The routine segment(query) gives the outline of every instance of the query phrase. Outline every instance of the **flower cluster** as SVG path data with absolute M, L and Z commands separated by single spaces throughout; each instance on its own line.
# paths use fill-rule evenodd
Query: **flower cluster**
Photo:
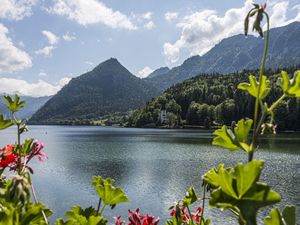
M 187 211 L 185 207 L 179 207 L 178 205 L 176 206 L 171 208 L 170 216 L 172 217 L 174 216 L 181 219 L 184 224 L 189 224 L 191 219 L 193 222 L 194 223 L 200 223 L 201 221 L 201 216 L 202 208 L 200 207 L 199 206 L 194 213 L 193 211 L 190 215 Z
M 35 141 L 32 146 L 32 152 L 30 156 L 28 157 L 28 161 L 32 158 L 36 156 L 37 156 L 39 161 L 44 161 L 48 159 L 48 157 L 45 153 L 43 149 L 44 149 L 44 144 L 38 140 L 35 140 Z
M 44 149 L 44 144 L 39 141 L 40 140 L 34 140 L 36 141 L 31 141 L 27 147 L 25 143 L 19 147 L 15 144 L 16 145 L 7 145 L 2 149 L 0 149 L 0 170 L 4 171 L 4 169 L 8 168 L 11 170 L 17 170 L 17 168 L 27 167 L 27 163 L 34 157 L 38 157 L 39 161 L 43 161 L 48 159 L 48 158 L 43 149 Z M 25 150 L 26 147 L 26 152 Z
M 0 167 L 3 169 L 7 167 L 14 168 L 17 160 L 17 156 L 14 151 L 14 146 L 12 145 L 7 145 L 2 149 L 0 149 Z
M 116 222 L 115 221 L 115 225 L 120 225 L 124 224 L 133 225 L 156 225 L 158 224 L 160 219 L 159 217 L 155 219 L 154 216 L 150 215 L 143 215 L 139 214 L 139 209 L 134 210 L 136 211 L 127 210 L 129 211 L 129 215 L 128 218 L 129 222 L 127 224 L 125 220 L 121 220 L 121 216 L 115 217 L 114 218 Z

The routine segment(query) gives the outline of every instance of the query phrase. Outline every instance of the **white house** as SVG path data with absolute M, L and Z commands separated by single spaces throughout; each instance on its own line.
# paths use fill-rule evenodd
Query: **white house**
M 169 119 L 167 117 L 167 110 L 161 110 L 160 113 L 160 120 L 161 124 L 164 124 L 169 123 Z

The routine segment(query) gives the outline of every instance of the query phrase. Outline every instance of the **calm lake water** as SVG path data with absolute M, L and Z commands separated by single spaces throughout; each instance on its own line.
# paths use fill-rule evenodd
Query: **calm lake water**
M 48 161 L 43 163 L 33 162 L 34 173 L 33 180 L 38 198 L 52 209 L 55 213 L 51 220 L 63 216 L 65 211 L 73 205 L 81 205 L 85 207 L 92 205 L 96 207 L 98 200 L 94 190 L 90 185 L 93 174 L 114 178 L 117 184 L 124 188 L 131 202 L 118 205 L 112 212 L 109 208 L 104 214 L 110 218 L 114 215 L 128 216 L 127 210 L 140 208 L 141 213 L 148 213 L 162 218 L 161 225 L 163 225 L 168 217 L 168 208 L 177 200 L 181 199 L 189 186 L 194 185 L 200 194 L 201 190 L 201 175 L 213 167 L 217 167 L 219 163 L 223 163 L 227 166 L 231 166 L 238 162 L 246 162 L 247 156 L 242 152 L 229 152 L 220 148 L 211 146 L 212 137 L 211 132 L 195 130 L 169 130 L 147 129 L 108 128 L 98 127 L 42 126 L 31 126 L 29 131 L 24 137 L 34 137 L 46 144 L 45 151 L 49 157 Z M 299 221 L 300 191 L 300 133 L 290 133 L 277 135 L 276 139 L 272 136 L 266 137 L 260 142 L 261 150 L 255 154 L 255 158 L 267 160 L 261 179 L 272 185 L 273 189 L 281 193 L 283 201 L 278 206 L 290 203 L 297 205 L 298 222 Z M 213 224 L 236 224 L 235 217 L 228 213 L 213 209 L 209 209 L 205 214 L 209 217 L 214 216 Z M 14 128 L 0 132 L 0 146 L 9 143 L 14 143 L 16 138 Z M 262 212 L 261 217 L 265 216 L 266 212 Z

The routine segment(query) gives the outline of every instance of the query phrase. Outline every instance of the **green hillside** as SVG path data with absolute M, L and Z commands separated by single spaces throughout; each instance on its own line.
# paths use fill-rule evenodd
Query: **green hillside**
M 39 110 L 34 114 L 30 121 L 33 124 L 61 124 L 78 119 L 81 120 L 92 119 L 96 119 L 109 114 L 119 112 L 125 112 L 142 106 L 153 97 L 158 96 L 159 93 L 157 89 L 141 79 L 134 76 L 115 59 L 110 59 L 98 65 L 98 66 L 91 71 L 71 80 L 68 85 L 64 87 Z
M 148 103 L 143 107 L 133 112 L 129 119 L 129 125 L 132 126 L 142 127 L 152 125 L 158 126 L 162 125 L 160 117 L 161 110 L 167 110 L 168 125 L 174 126 L 179 125 L 189 125 L 202 126 L 207 128 L 221 124 L 225 124 L 230 125 L 231 121 L 246 117 L 252 117 L 254 100 L 252 97 L 237 89 L 237 85 L 242 82 L 246 81 L 250 73 L 257 74 L 257 71 L 244 71 L 240 73 L 233 73 L 225 76 L 218 74 L 203 74 L 178 84 L 168 89 L 161 95 Z M 300 130 L 300 102 L 294 98 L 287 99 L 278 108 L 276 112 L 276 119 L 279 129 L 283 129 Z M 268 70 L 265 75 L 269 75 L 274 87 L 273 91 L 270 93 L 268 101 L 272 102 L 280 96 L 281 92 L 281 88 L 275 84 L 280 70 L 274 71 Z M 297 67 L 290 67 L 285 70 L 291 73 L 295 71 Z

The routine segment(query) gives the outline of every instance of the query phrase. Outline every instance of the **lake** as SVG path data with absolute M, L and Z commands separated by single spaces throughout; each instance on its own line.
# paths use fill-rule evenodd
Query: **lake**
M 104 214 L 110 219 L 114 215 L 128 216 L 127 210 L 140 208 L 141 213 L 148 213 L 162 218 L 160 225 L 164 225 L 169 213 L 168 208 L 176 201 L 182 198 L 189 186 L 193 185 L 200 194 L 201 192 L 201 175 L 213 167 L 217 167 L 219 163 L 223 163 L 227 166 L 231 166 L 238 162 L 246 162 L 247 158 L 244 152 L 231 152 L 211 145 L 212 137 L 211 132 L 196 130 L 171 130 L 99 127 L 67 126 L 30 126 L 30 132 L 23 137 L 34 137 L 42 141 L 45 145 L 45 151 L 49 157 L 48 161 L 41 163 L 34 161 L 32 165 L 34 169 L 33 181 L 39 199 L 51 208 L 55 213 L 51 220 L 63 216 L 65 211 L 73 205 L 81 205 L 85 207 L 92 205 L 96 207 L 98 200 L 94 190 L 90 185 L 92 176 L 97 175 L 114 178 L 117 184 L 123 187 L 131 202 L 118 205 L 112 212 L 109 208 Z M 255 158 L 267 160 L 263 171 L 262 180 L 271 184 L 273 189 L 280 193 L 283 200 L 278 207 L 290 203 L 297 205 L 297 213 L 299 218 L 300 194 L 300 133 L 288 133 L 275 136 L 268 136 L 263 138 L 260 143 L 261 149 L 255 154 Z M 228 212 L 210 209 L 205 212 L 207 218 L 214 216 L 213 224 L 237 224 L 235 217 Z M 16 139 L 15 128 L 11 128 L 0 132 L 0 146 L 10 143 L 14 143 Z M 265 216 L 267 212 L 262 212 L 260 217 Z

